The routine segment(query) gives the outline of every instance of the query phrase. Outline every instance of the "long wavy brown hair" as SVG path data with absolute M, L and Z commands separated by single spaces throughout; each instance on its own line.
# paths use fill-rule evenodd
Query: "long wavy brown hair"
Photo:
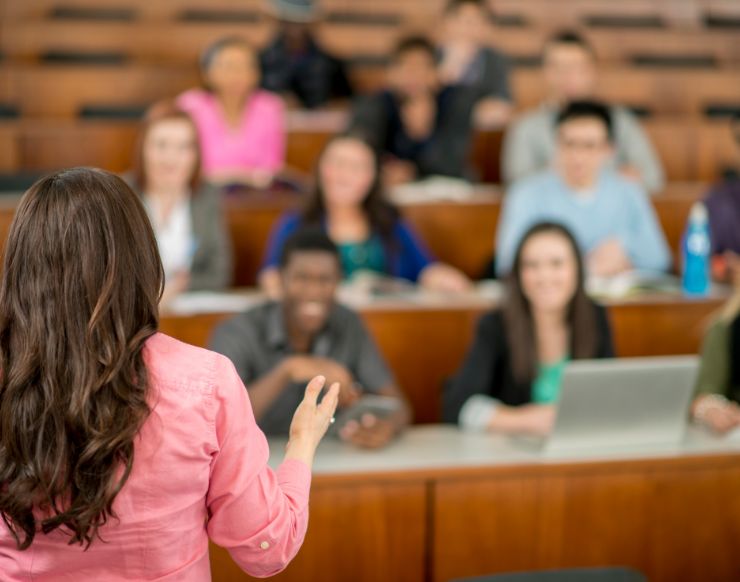
M 511 356 L 513 374 L 516 380 L 523 383 L 532 383 L 536 377 L 539 359 L 537 351 L 536 329 L 529 301 L 523 291 L 521 280 L 523 250 L 530 239 L 541 234 L 557 234 L 569 243 L 577 268 L 577 279 L 575 292 L 566 309 L 565 315 L 570 334 L 569 352 L 572 359 L 588 359 L 596 356 L 598 344 L 598 336 L 595 304 L 587 297 L 585 286 L 585 271 L 583 259 L 574 236 L 567 228 L 558 223 L 543 222 L 533 225 L 523 236 L 516 251 L 512 269 L 507 282 L 507 299 L 504 305 L 503 313 L 506 324 L 506 334 Z
M 143 356 L 144 343 L 158 328 L 158 305 L 163 285 L 163 273 L 154 235 L 139 197 L 118 177 L 104 171 L 80 168 L 62 171 L 39 180 L 23 196 L 10 229 L 0 287 L 0 514 L 21 549 L 29 548 L 39 530 L 45 534 L 59 528 L 70 535 L 69 543 L 89 546 L 114 513 L 113 502 L 130 475 L 134 459 L 134 439 L 149 413 L 147 376 Z

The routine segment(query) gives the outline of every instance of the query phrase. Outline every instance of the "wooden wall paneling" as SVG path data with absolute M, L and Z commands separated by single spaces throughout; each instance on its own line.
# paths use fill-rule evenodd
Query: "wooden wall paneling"
M 698 300 L 694 301 L 678 299 L 665 302 L 610 302 L 609 307 L 609 314 L 616 354 L 620 357 L 631 357 L 688 354 L 696 354 L 700 349 L 702 341 L 714 317 L 723 303 L 723 299 L 718 298 L 714 300 Z
M 303 548 L 285 571 L 272 579 L 278 582 L 345 582 L 349 580 L 360 582 L 423 582 L 427 517 L 426 486 L 423 481 L 404 483 L 386 483 L 370 480 L 365 484 L 331 485 L 315 484 L 311 493 L 309 529 Z M 253 579 L 239 571 L 225 550 L 211 545 L 212 582 L 239 582 Z
M 736 129 L 738 135 L 734 136 L 729 121 L 718 121 L 704 124 L 697 128 L 697 138 L 695 146 L 695 158 L 697 165 L 696 174 L 700 179 L 714 182 L 719 180 L 725 170 L 731 170 L 740 171 L 740 129 Z
M 226 218 L 231 236 L 234 253 L 234 286 L 242 287 L 249 286 L 256 286 L 258 273 L 261 267 L 271 231 L 284 212 L 296 207 L 300 204 L 300 199 L 297 195 L 293 196 L 279 196 L 251 197 L 247 206 L 240 204 L 239 200 L 229 200 L 227 194 L 227 199 L 224 205 L 226 212 Z
M 435 478 L 434 501 L 433 579 L 440 582 L 457 577 L 516 571 L 613 565 L 627 566 L 643 572 L 651 582 L 726 582 L 736 579 L 740 571 L 740 555 L 733 548 L 740 529 L 740 503 L 735 493 L 740 485 L 740 468 L 727 458 L 675 462 L 626 461 L 594 466 L 584 463 L 568 466 L 507 468 L 500 471 L 492 470 L 488 476 Z
M 20 159 L 18 143 L 18 134 L 17 125 L 13 123 L 4 123 L 0 122 L 0 172 L 12 173 L 20 170 Z
M 416 423 L 427 423 L 438 422 L 441 417 L 441 395 L 443 384 L 458 368 L 472 340 L 479 311 L 464 309 L 425 310 L 414 314 L 407 311 L 390 308 L 365 310 L 361 314 L 401 388 L 410 401 Z
M 484 479 L 473 479 L 441 481 L 435 484 L 433 502 L 433 544 L 431 550 L 433 561 L 432 571 L 434 582 L 445 582 L 454 578 L 530 569 L 537 561 L 538 547 L 537 534 L 542 510 L 540 486 L 536 479 L 513 476 Z
M 159 67 L 140 65 L 106 66 L 75 66 L 60 65 L 43 67 L 15 66 L 7 68 L 16 86 L 21 110 L 26 117 L 60 117 L 73 120 L 85 105 L 129 106 L 145 106 L 161 99 L 173 98 L 180 92 L 198 84 L 199 78 L 197 67 Z
M 740 489 L 740 469 L 737 464 L 720 470 L 708 467 L 690 471 L 658 471 L 656 475 L 649 540 L 651 567 L 655 582 L 669 582 L 675 580 L 695 580 L 705 582 L 722 582 L 740 579 L 740 554 L 736 550 L 736 541 L 740 535 L 740 498 L 737 494 Z
M 403 214 L 438 260 L 454 265 L 472 278 L 478 278 L 493 258 L 494 240 L 500 213 L 500 204 L 489 203 L 465 203 L 443 202 L 435 204 L 427 204 L 410 205 L 402 207 Z
M 24 124 L 20 139 L 20 151 L 22 170 L 53 170 L 76 166 L 95 166 L 115 172 L 123 172 L 131 168 L 131 159 L 138 130 L 137 124 L 122 123 L 99 124 L 95 122 L 81 122 L 77 124 L 62 124 L 57 126 L 40 122 L 36 124 Z

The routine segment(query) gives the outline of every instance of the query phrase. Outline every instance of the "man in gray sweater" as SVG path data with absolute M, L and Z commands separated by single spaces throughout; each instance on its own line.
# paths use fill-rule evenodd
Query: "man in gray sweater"
M 551 165 L 556 149 L 556 120 L 559 110 L 573 100 L 593 99 L 597 88 L 596 61 L 594 51 L 583 38 L 573 32 L 561 32 L 552 37 L 546 44 L 543 54 L 543 73 L 548 95 L 545 101 L 539 107 L 516 120 L 507 131 L 504 143 L 502 166 L 504 181 L 509 183 L 545 170 Z M 665 179 L 661 164 L 649 140 L 633 113 L 621 106 L 610 107 L 614 132 L 615 153 L 612 164 L 624 175 L 634 179 L 651 193 L 659 192 L 664 186 Z

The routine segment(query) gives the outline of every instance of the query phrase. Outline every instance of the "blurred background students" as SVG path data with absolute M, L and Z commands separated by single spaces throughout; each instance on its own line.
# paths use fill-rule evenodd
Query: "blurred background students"
M 262 74 L 262 86 L 266 89 L 283 95 L 289 102 L 305 108 L 316 108 L 328 104 L 333 100 L 351 97 L 353 93 L 344 62 L 331 54 L 318 42 L 314 34 L 313 27 L 320 17 L 318 6 L 314 0 L 272 0 L 272 14 L 277 18 L 277 30 L 275 36 L 261 52 L 259 57 Z
M 441 83 L 452 86 L 459 85 L 469 87 L 475 92 L 477 100 L 474 111 L 474 120 L 476 125 L 488 127 L 500 127 L 506 124 L 510 118 L 512 110 L 512 98 L 509 86 L 509 75 L 510 65 L 507 57 L 488 43 L 488 28 L 490 21 L 490 14 L 484 0 L 449 0 L 443 16 L 443 34 L 439 50 L 440 61 L 439 66 Z
M 612 118 L 607 107 L 597 102 L 572 102 L 559 113 L 556 120 L 557 143 L 555 167 L 517 182 L 506 195 L 497 233 L 497 272 L 501 275 L 508 271 L 521 236 L 531 225 L 544 220 L 560 221 L 571 230 L 584 254 L 587 272 L 591 275 L 610 277 L 630 270 L 667 271 L 671 263 L 671 256 L 655 212 L 644 190 L 635 182 L 614 171 L 607 162 L 614 155 Z
M 361 131 L 383 155 L 383 178 L 386 185 L 396 185 L 435 175 L 463 178 L 468 172 L 467 163 L 471 140 L 471 115 L 476 93 L 468 88 L 443 86 L 437 68 L 435 47 L 425 37 L 411 36 L 400 40 L 391 54 L 387 72 L 386 88 L 379 93 L 360 97 L 354 103 L 350 125 L 350 131 Z
M 202 150 L 202 167 L 205 177 L 217 184 L 243 184 L 260 188 L 266 187 L 283 167 L 285 161 L 286 133 L 284 107 L 281 97 L 260 88 L 260 71 L 256 51 L 241 37 L 226 37 L 215 42 L 204 51 L 200 65 L 205 88 L 189 90 L 178 97 L 176 104 L 191 115 L 197 126 Z
M 505 181 L 509 183 L 542 171 L 549 167 L 554 158 L 556 149 L 556 118 L 559 111 L 571 101 L 594 99 L 598 93 L 597 62 L 593 49 L 581 36 L 572 32 L 562 32 L 554 35 L 545 45 L 543 53 L 543 72 L 547 95 L 540 107 L 516 120 L 507 131 L 504 142 L 502 170 Z M 611 163 L 624 175 L 637 181 L 649 192 L 657 192 L 663 189 L 665 182 L 662 166 L 650 142 L 633 113 L 621 106 L 611 106 L 609 110 L 614 130 L 614 157 Z
M 196 129 L 189 115 L 170 102 L 163 102 L 154 106 L 147 112 L 140 132 L 134 157 L 135 166 L 128 178 L 132 186 L 141 196 L 153 226 L 165 272 L 166 284 L 162 300 L 164 307 L 180 293 L 189 290 L 220 290 L 230 285 L 232 277 L 232 249 L 218 190 L 201 180 L 199 168 L 200 152 Z
M 363 393 L 379 394 L 398 399 L 401 403 L 398 413 L 391 417 L 382 419 L 369 415 L 358 422 L 343 426 L 340 437 L 360 447 L 373 448 L 384 446 L 408 424 L 410 416 L 409 410 L 385 362 L 358 316 L 335 301 L 336 290 L 341 278 L 339 254 L 335 246 L 319 227 L 299 230 L 287 240 L 281 251 L 280 272 L 283 293 L 280 302 L 270 302 L 241 314 L 219 326 L 211 338 L 211 348 L 229 357 L 247 386 L 257 423 L 268 434 L 287 434 L 291 419 L 302 397 L 302 388 L 307 378 L 322 374 L 329 383 L 340 382 L 339 407 L 343 408 L 354 404 Z
M 468 430 L 507 433 L 547 434 L 552 426 L 564 368 L 569 360 L 612 357 L 614 353 L 609 325 L 605 310 L 587 298 L 584 288 L 584 265 L 574 238 L 563 226 L 553 223 L 541 223 L 531 227 L 524 235 L 516 251 L 511 273 L 507 281 L 508 293 L 503 307 L 482 317 L 472 346 L 461 368 L 445 389 L 443 401 L 443 419 Z
M 338 246 L 344 277 L 349 278 L 360 272 L 370 272 L 408 280 L 429 289 L 445 291 L 463 291 L 472 284 L 461 272 L 450 266 L 437 262 L 405 221 L 400 218 L 398 210 L 385 199 L 380 179 L 379 157 L 369 143 L 359 136 L 348 134 L 334 137 L 325 148 L 318 160 L 316 185 L 303 212 L 287 214 L 273 229 L 259 279 L 260 285 L 270 296 L 275 297 L 280 294 L 280 279 L 277 267 L 282 250 L 288 237 L 303 225 L 319 225 Z
M 728 257 L 728 269 L 734 286 L 734 294 L 711 327 L 705 339 L 702 350 L 702 358 L 697 387 L 697 395 L 692 407 L 692 415 L 695 420 L 718 433 L 725 433 L 740 426 L 740 348 L 740 257 L 732 255 Z

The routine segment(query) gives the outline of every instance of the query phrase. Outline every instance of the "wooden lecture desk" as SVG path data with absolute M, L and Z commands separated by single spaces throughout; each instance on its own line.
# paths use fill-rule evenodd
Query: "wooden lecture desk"
M 586 566 L 625 565 L 643 572 L 651 582 L 731 582 L 740 579 L 740 494 L 740 432 L 724 440 L 710 436 L 702 430 L 691 426 L 683 443 L 677 446 L 590 450 L 578 455 L 551 456 L 503 437 L 463 433 L 451 426 L 432 425 L 412 428 L 383 451 L 369 452 L 356 450 L 329 437 L 321 445 L 315 461 L 308 534 L 301 552 L 276 581 L 328 582 L 445 582 L 456 577 L 515 571 Z M 213 582 L 234 582 L 252 579 L 240 572 L 225 550 L 211 545 Z M 285 440 L 271 441 L 272 465 L 281 460 Z
M 366 296 L 340 291 L 340 300 L 360 313 L 413 407 L 415 423 L 439 422 L 442 385 L 458 368 L 473 338 L 476 323 L 482 313 L 494 307 L 501 299 L 500 287 L 494 284 L 482 284 L 476 292 L 454 296 L 415 291 L 389 296 Z M 677 293 L 649 294 L 603 301 L 608 309 L 617 355 L 621 357 L 690 354 L 698 352 L 704 334 L 712 317 L 726 298 L 726 294 L 720 292 L 706 299 L 687 299 Z M 253 291 L 228 294 L 189 294 L 180 298 L 174 307 L 177 312 L 162 316 L 160 327 L 163 332 L 194 345 L 207 346 L 211 332 L 220 321 L 264 299 Z

